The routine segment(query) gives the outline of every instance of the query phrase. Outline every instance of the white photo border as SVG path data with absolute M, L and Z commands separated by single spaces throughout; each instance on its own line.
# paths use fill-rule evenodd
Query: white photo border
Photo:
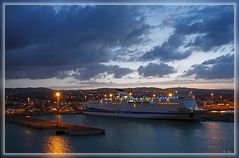
M 177 3 L 173 2 L 169 3 L 165 2 L 153 2 L 149 1 L 148 3 L 142 2 L 101 2 L 92 2 L 87 2 L 2 2 L 2 75 L 2 82 L 3 86 L 2 91 L 2 110 L 1 108 L 3 118 L 2 119 L 2 126 L 3 124 L 2 133 L 2 147 L 3 155 L 6 156 L 62 156 L 236 156 L 238 152 L 237 143 L 237 110 L 237 85 L 238 85 L 236 68 L 237 62 L 236 58 L 237 58 L 236 54 L 237 50 L 236 43 L 237 45 L 237 16 L 236 18 L 237 12 L 237 6 L 236 2 L 205 2 L 201 3 L 196 2 L 192 3 L 188 2 L 179 2 Z M 5 6 L 9 5 L 43 5 L 47 6 L 56 5 L 182 5 L 221 5 L 230 5 L 234 6 L 234 106 L 234 152 L 232 153 L 6 153 L 5 148 Z

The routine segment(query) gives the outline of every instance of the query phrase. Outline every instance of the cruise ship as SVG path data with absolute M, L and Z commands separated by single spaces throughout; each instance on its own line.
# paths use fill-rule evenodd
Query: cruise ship
M 158 97 L 154 95 L 153 97 L 148 97 L 134 98 L 131 94 L 122 96 L 123 95 L 118 95 L 114 97 L 111 93 L 108 98 L 106 97 L 100 100 L 90 100 L 84 103 L 83 108 L 83 113 L 93 115 L 110 116 L 121 117 L 140 118 L 163 119 L 186 120 L 201 120 L 207 111 L 207 110 L 199 108 L 195 100 L 195 97 L 191 95 L 187 96 L 173 96 L 171 93 L 167 96 L 160 96 Z

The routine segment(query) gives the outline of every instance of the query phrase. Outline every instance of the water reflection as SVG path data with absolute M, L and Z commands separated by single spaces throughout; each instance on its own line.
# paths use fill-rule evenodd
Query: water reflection
M 228 146 L 223 146 L 222 148 L 221 143 L 223 142 L 227 142 L 229 138 L 228 137 L 227 129 L 226 131 L 224 127 L 223 129 L 223 125 L 226 123 L 220 123 L 220 124 L 217 122 L 207 122 L 207 124 L 205 124 L 206 128 L 205 132 L 205 136 L 208 144 L 209 150 L 212 152 L 224 152 L 225 150 L 229 152 L 233 152 L 233 148 L 232 148 Z M 233 135 L 233 130 L 229 133 Z M 233 143 L 233 140 L 231 140 L 229 141 Z
M 71 148 L 71 147 L 67 138 L 62 136 L 51 135 L 53 136 L 48 136 L 45 141 L 44 146 L 44 152 L 51 153 L 68 153 L 72 151 Z
M 55 154 L 58 153 L 109 153 L 107 152 L 116 153 L 139 153 L 143 152 L 148 153 L 220 153 L 234 152 L 234 135 L 233 131 L 234 127 L 234 123 L 224 122 L 215 122 L 207 121 L 202 123 L 198 122 L 176 121 L 153 120 L 118 118 L 104 117 L 86 115 L 62 115 L 60 119 L 65 122 L 76 123 L 103 128 L 107 131 L 104 136 L 97 136 L 75 137 L 67 135 L 53 135 L 54 130 L 39 130 L 17 125 L 6 123 L 6 152 L 11 153 L 26 153 L 30 152 L 37 153 L 53 153 L 46 156 L 52 158 L 59 156 L 65 157 L 70 155 Z M 47 115 L 45 116 L 39 116 L 43 119 L 48 119 L 55 120 L 55 116 L 51 115 Z
M 32 131 L 28 128 L 27 128 L 23 130 L 26 134 L 27 135 L 31 135 L 32 133 Z
M 53 117 L 55 117 L 55 121 L 61 121 L 59 122 L 64 121 L 62 119 L 62 115 L 58 114 L 57 114 Z

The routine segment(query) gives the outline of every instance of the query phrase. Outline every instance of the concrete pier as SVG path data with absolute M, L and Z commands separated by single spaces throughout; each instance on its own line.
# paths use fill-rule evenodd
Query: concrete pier
M 6 121 L 17 124 L 33 128 L 40 129 L 54 129 L 56 130 L 56 134 L 66 134 L 78 136 L 89 135 L 105 134 L 105 130 L 100 128 L 91 127 L 78 124 L 74 124 L 57 121 L 45 120 L 28 117 L 22 116 L 6 116 L 5 119 Z
M 213 111 L 215 112 L 209 111 L 204 117 L 205 120 L 212 121 L 221 121 L 230 122 L 234 122 L 234 113 L 230 113 L 219 111 Z

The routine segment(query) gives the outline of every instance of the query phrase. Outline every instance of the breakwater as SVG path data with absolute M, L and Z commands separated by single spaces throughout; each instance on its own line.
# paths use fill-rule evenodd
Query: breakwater
M 100 128 L 91 127 L 78 124 L 68 123 L 67 123 L 60 121 L 56 121 L 39 119 L 23 116 L 16 115 L 14 116 L 6 116 L 5 119 L 6 121 L 17 124 L 33 128 L 45 130 L 50 129 L 54 129 L 57 135 L 58 134 L 66 134 L 78 136 L 89 135 L 105 134 L 105 130 Z

